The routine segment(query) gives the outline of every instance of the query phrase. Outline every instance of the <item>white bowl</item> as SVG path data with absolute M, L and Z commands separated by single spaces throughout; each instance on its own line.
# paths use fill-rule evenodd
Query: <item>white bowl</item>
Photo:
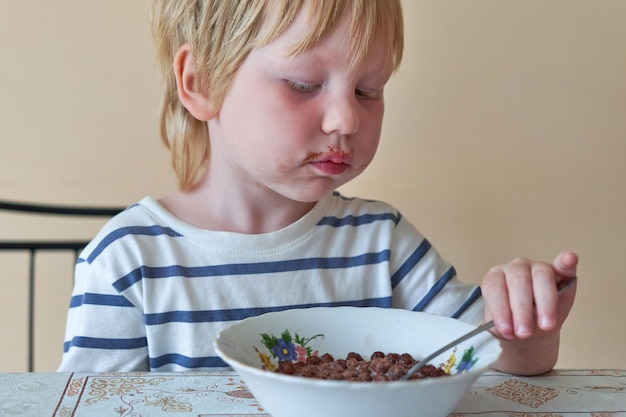
M 453 364 L 450 376 L 405 381 L 383 382 L 358 382 L 323 380 L 280 374 L 264 369 L 263 360 L 277 366 L 278 360 L 264 342 L 262 334 L 273 337 L 274 343 L 287 331 L 292 339 L 291 343 L 309 348 L 309 352 L 330 353 L 336 358 L 345 358 L 349 352 L 357 352 L 367 359 L 374 351 L 408 353 L 419 359 L 475 327 L 459 320 L 422 313 L 396 309 L 344 307 L 322 307 L 317 308 L 287 310 L 248 318 L 234 324 L 222 331 L 214 343 L 218 353 L 241 377 L 260 404 L 274 417 L 344 417 L 348 416 L 365 417 L 374 416 L 389 417 L 444 417 L 453 411 L 474 382 L 499 356 L 501 349 L 498 341 L 488 331 L 478 335 L 432 361 L 432 365 Z M 470 363 L 460 363 L 465 352 L 472 355 Z M 296 333 L 301 343 L 296 343 Z

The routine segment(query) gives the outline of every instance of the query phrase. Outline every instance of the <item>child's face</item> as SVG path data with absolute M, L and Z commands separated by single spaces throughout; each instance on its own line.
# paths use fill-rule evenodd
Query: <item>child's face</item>
M 344 19 L 334 32 L 313 47 L 294 56 L 289 56 L 288 52 L 307 32 L 305 13 L 301 12 L 292 25 L 281 37 L 267 45 L 253 50 L 244 61 L 234 78 L 217 116 L 209 122 L 211 145 L 210 172 L 220 172 L 219 178 L 227 178 L 229 188 L 237 190 L 248 189 L 256 193 L 261 190 L 304 203 L 316 201 L 357 176 L 369 165 L 375 154 L 379 140 L 384 110 L 383 87 L 390 77 L 392 64 L 386 46 L 381 41 L 357 67 L 351 69 L 347 49 L 349 19 Z

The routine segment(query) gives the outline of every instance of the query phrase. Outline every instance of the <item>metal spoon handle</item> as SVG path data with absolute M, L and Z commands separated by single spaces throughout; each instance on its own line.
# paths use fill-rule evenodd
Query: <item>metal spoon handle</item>
M 404 376 L 400 380 L 405 381 L 413 374 L 429 363 L 433 359 L 451 348 L 468 339 L 484 331 L 494 327 L 494 321 L 489 321 L 462 336 L 454 340 L 421 360 L 410 368 Z
M 495 326 L 493 321 L 489 321 L 456 339 L 424 358 L 410 368 L 404 376 L 399 380 L 404 381 L 424 366 L 428 364 L 428 362 L 451 348 L 480 333 Z M 558 293 L 560 294 L 573 285 L 577 280 L 577 276 L 561 281 L 557 286 Z

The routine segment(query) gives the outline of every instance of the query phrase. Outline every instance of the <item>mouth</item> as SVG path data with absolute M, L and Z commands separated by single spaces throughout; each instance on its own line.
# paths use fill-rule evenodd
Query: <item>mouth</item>
M 330 161 L 321 161 L 317 162 L 312 162 L 308 165 L 312 166 L 319 171 L 327 175 L 338 175 L 342 174 L 347 171 L 350 165 L 343 163 L 337 163 Z
M 329 147 L 328 151 L 323 152 L 309 153 L 304 160 L 305 163 L 328 175 L 338 175 L 344 173 L 351 165 L 350 156 L 347 152 L 339 151 L 331 147 Z

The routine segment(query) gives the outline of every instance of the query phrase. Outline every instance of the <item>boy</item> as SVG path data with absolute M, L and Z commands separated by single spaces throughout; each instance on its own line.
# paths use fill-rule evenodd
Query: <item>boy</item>
M 459 283 L 454 270 L 398 211 L 384 203 L 343 197 L 334 190 L 359 175 L 374 158 L 380 136 L 384 109 L 383 88 L 402 60 L 403 26 L 400 0 L 225 0 L 158 0 L 153 7 L 154 30 L 167 83 L 160 127 L 179 181 L 179 191 L 158 200 L 147 197 L 110 221 L 82 254 L 76 269 L 76 283 L 69 312 L 64 355 L 60 370 L 115 371 L 142 370 L 176 371 L 224 367 L 211 345 L 218 332 L 233 321 L 270 311 L 317 306 L 351 305 L 402 308 L 451 316 L 474 323 L 493 318 L 504 350 L 496 368 L 507 372 L 535 374 L 552 369 L 558 354 L 559 329 L 574 302 L 573 289 L 557 298 L 556 283 L 576 274 L 577 256 L 565 251 L 551 264 L 518 259 L 488 271 L 481 288 Z

